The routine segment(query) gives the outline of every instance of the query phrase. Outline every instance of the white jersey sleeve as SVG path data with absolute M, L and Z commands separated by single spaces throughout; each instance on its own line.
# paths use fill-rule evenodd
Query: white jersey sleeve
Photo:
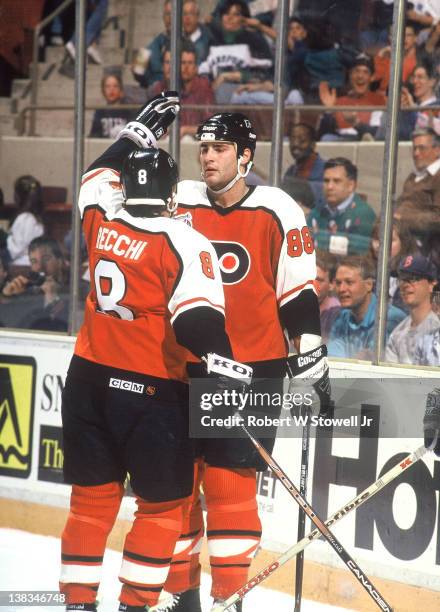
M 268 187 L 261 187 L 257 189 L 269 189 L 274 192 L 270 197 L 269 201 L 274 202 L 273 207 L 281 226 L 283 238 L 280 251 L 276 279 L 276 291 L 279 308 L 295 298 L 304 290 L 309 290 L 316 293 L 315 285 L 316 273 L 316 259 L 313 238 L 307 225 L 303 211 L 296 202 L 281 189 Z
M 80 210 L 81 219 L 83 218 L 85 210 L 89 207 L 100 207 L 108 216 L 112 217 L 121 210 L 123 201 L 122 194 L 122 189 L 120 183 L 120 175 L 116 170 L 109 168 L 96 168 L 83 175 L 81 187 L 78 202 L 78 206 Z
M 194 308 L 202 306 L 213 308 L 224 316 L 225 306 L 223 288 L 218 260 L 215 250 L 209 241 L 197 231 L 180 222 L 168 219 L 163 220 L 173 227 L 169 233 L 178 257 L 181 262 L 181 269 L 168 304 L 168 308 L 171 314 L 171 324 L 182 313 Z

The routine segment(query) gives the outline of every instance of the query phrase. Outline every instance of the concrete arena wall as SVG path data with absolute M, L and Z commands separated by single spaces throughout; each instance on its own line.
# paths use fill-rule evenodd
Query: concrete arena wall
M 45 185 L 65 186 L 68 190 L 68 201 L 72 200 L 73 142 L 73 138 L 50 138 L 10 137 L 0 137 L 0 185 L 4 192 L 6 202 L 13 202 L 13 182 L 19 175 L 31 173 Z M 358 192 L 366 195 L 369 202 L 378 213 L 380 206 L 384 149 L 383 143 L 318 143 L 318 150 L 325 159 L 337 156 L 345 156 L 358 166 Z M 180 169 L 180 177 L 186 179 L 200 179 L 197 141 L 181 142 Z M 411 143 L 406 142 L 399 145 L 399 151 L 396 190 L 397 195 L 401 192 L 403 181 L 412 169 Z M 109 145 L 109 141 L 100 139 L 85 139 L 85 168 Z M 255 160 L 256 167 L 268 175 L 270 166 L 271 142 L 262 142 L 257 145 Z M 291 158 L 286 141 L 283 150 L 283 173 L 291 163 Z M 162 148 L 168 149 L 168 143 L 166 138 L 161 144 Z
M 67 514 L 69 488 L 61 483 L 62 451 L 60 410 L 62 389 L 75 338 L 63 336 L 0 331 L 0 367 L 9 370 L 12 392 L 4 384 L 0 390 L 0 405 L 10 409 L 14 402 L 18 414 L 21 444 L 17 440 L 11 420 L 7 419 L 0 433 L 0 526 L 59 536 Z M 403 612 L 417 612 L 422 609 L 440 610 L 440 583 L 438 579 L 440 560 L 440 516 L 438 493 L 440 486 L 440 461 L 429 456 L 405 473 L 404 483 L 395 490 L 391 487 L 334 526 L 334 532 L 396 610 Z M 421 438 L 381 438 L 374 444 L 365 439 L 333 440 L 331 446 L 311 440 L 309 476 L 309 500 L 327 517 L 374 480 L 387 463 L 397 464 L 402 453 L 410 452 L 421 444 Z M 316 541 L 306 549 L 305 597 L 362 611 L 371 609 L 372 602 L 324 541 Z M 262 549 L 252 566 L 252 575 L 275 560 L 279 554 L 296 541 L 297 506 L 267 470 L 258 477 L 259 507 L 263 525 Z M 347 378 L 400 378 L 417 388 L 422 401 L 440 375 L 429 371 L 379 367 L 331 362 L 332 373 Z M 277 439 L 274 456 L 293 480 L 297 481 L 301 439 Z M 120 551 L 134 508 L 134 499 L 126 496 L 109 545 Z M 293 562 L 289 562 L 283 569 L 274 573 L 263 585 L 293 593 Z M 315 461 L 318 466 L 335 464 L 326 482 L 315 469 Z M 383 420 L 394 424 L 395 414 L 389 416 L 384 410 Z M 386 509 L 389 515 L 385 527 L 381 523 L 381 516 Z M 203 566 L 208 569 L 205 549 Z

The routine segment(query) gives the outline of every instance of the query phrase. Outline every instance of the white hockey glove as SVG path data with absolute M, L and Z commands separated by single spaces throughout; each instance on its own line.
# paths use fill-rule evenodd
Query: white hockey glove
M 237 381 L 242 384 L 250 385 L 252 379 L 253 371 L 252 367 L 246 365 L 228 358 L 223 357 L 213 353 L 208 353 L 207 357 L 202 358 L 206 365 L 208 374 L 212 374 L 216 375 L 220 378 L 231 379 Z
M 307 393 L 311 395 L 313 407 L 317 404 L 317 412 L 319 412 L 319 416 L 331 416 L 333 412 L 333 404 L 331 400 L 331 387 L 329 375 L 329 370 L 327 358 L 327 346 L 323 344 L 314 349 L 298 355 L 294 355 L 287 358 L 287 363 L 288 375 L 290 379 L 289 389 L 289 393 L 300 392 L 304 395 Z
M 426 448 L 433 451 L 436 455 L 440 457 L 440 388 L 435 388 L 432 392 L 427 395 L 424 419 L 423 418 L 424 442 Z
M 168 128 L 172 123 L 180 110 L 180 106 L 178 93 L 174 91 L 166 91 L 155 97 L 147 103 L 136 117 L 134 121 L 129 122 L 121 131 L 118 135 L 118 138 L 126 137 L 132 140 L 141 148 L 157 148 L 157 142 L 166 132 Z
M 251 383 L 253 372 L 252 367 L 246 365 L 228 358 L 223 357 L 214 353 L 209 353 L 207 356 L 202 358 L 206 365 L 208 377 L 213 379 L 216 392 L 225 394 L 230 393 L 232 399 L 222 407 L 223 416 L 226 413 L 232 415 L 236 413 L 238 406 L 235 406 L 232 397 L 237 397 L 236 393 L 244 390 Z

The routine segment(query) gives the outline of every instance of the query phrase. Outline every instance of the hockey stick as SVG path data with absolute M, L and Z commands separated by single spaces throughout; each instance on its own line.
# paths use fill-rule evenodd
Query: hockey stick
M 423 457 L 427 451 L 426 446 L 421 446 L 413 452 L 370 485 L 354 498 L 340 508 L 326 520 L 325 524 L 328 528 L 333 525 L 353 510 L 356 509 L 393 481 L 401 474 Z M 230 596 L 221 604 L 212 610 L 212 612 L 225 612 L 231 606 L 241 599 L 252 589 L 268 578 L 271 574 L 284 565 L 309 545 L 313 541 L 321 536 L 319 529 L 314 529 L 304 538 L 291 547 L 276 560 L 254 576 L 237 591 Z
M 251 433 L 243 423 L 241 426 L 252 442 L 259 453 L 282 484 L 316 526 L 344 563 L 350 570 L 379 608 L 385 612 L 392 612 L 392 609 L 354 560 L 321 519 L 317 515 L 279 465 L 263 446 Z
M 306 423 L 303 427 L 302 435 L 301 456 L 300 490 L 300 494 L 304 499 L 307 494 L 308 464 L 310 436 L 310 421 L 307 417 Z M 297 555 L 295 570 L 295 601 L 294 612 L 300 612 L 301 608 L 304 561 L 304 552 L 302 551 Z M 303 539 L 305 535 L 305 513 L 298 511 L 298 521 L 297 540 L 299 541 Z M 308 417 L 308 412 L 305 406 L 303 414 Z

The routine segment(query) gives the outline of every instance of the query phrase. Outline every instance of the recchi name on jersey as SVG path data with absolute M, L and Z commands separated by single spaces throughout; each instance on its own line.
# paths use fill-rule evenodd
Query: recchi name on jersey
M 120 234 L 115 230 L 104 227 L 100 227 L 98 233 L 95 246 L 97 250 L 110 251 L 117 256 L 127 259 L 138 260 L 148 243 L 145 241 L 131 239 L 130 237 L 124 234 Z

